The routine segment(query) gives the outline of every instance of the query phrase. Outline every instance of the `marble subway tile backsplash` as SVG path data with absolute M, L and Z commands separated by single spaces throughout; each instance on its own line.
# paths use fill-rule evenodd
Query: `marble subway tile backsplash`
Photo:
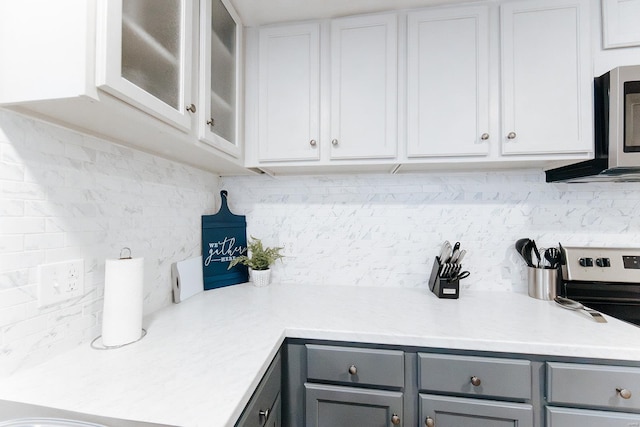
M 640 188 L 637 183 L 551 184 L 544 182 L 544 173 L 539 170 L 491 172 L 459 172 L 388 175 L 283 176 L 229 177 L 222 179 L 222 188 L 229 190 L 229 204 L 233 213 L 247 215 L 248 233 L 260 238 L 269 246 L 292 242 L 294 254 L 275 264 L 274 280 L 290 283 L 427 288 L 428 274 L 444 240 L 459 241 L 468 252 L 463 264 L 473 274 L 462 282 L 463 289 L 526 292 L 526 267 L 513 248 L 515 241 L 522 237 L 531 237 L 542 247 L 566 245 L 640 246 Z
M 218 176 L 152 155 L 20 116 L 0 109 L 0 376 L 39 362 L 82 343 L 87 343 L 100 334 L 105 258 L 118 258 L 121 247 L 130 246 L 134 257 L 145 257 L 145 282 L 144 313 L 150 313 L 171 303 L 170 263 L 200 255 L 200 215 L 215 212 L 215 200 L 219 187 Z M 38 265 L 84 258 L 85 291 L 83 296 L 57 305 L 37 308 Z

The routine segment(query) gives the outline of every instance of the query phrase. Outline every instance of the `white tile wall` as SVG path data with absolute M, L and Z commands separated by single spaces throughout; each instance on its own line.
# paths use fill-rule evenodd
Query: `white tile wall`
M 89 341 L 100 334 L 105 259 L 118 257 L 121 247 L 131 247 L 134 257 L 145 257 L 145 291 L 144 310 L 146 314 L 171 303 L 170 263 L 200 254 L 200 215 L 213 213 L 219 186 L 218 176 L 152 155 L 22 117 L 11 112 L 0 110 L 0 375 L 5 375 L 21 367 L 35 364 L 67 349 Z M 85 296 L 43 309 L 37 309 L 37 268 L 39 264 L 75 259 L 85 259 Z
M 514 242 L 521 237 L 531 237 L 541 246 L 573 245 L 640 246 L 640 186 L 636 183 L 546 184 L 541 170 L 527 170 L 514 172 L 437 173 L 402 175 L 387 175 L 284 177 L 242 177 L 222 178 L 222 188 L 229 190 L 229 205 L 234 213 L 247 215 L 248 233 L 263 239 L 266 244 L 275 246 L 293 240 L 295 255 L 275 264 L 274 280 L 304 284 L 417 287 L 426 289 L 433 261 L 445 239 L 459 241 L 468 252 L 463 264 L 473 274 L 462 282 L 463 288 L 526 292 L 526 267 L 513 248 Z

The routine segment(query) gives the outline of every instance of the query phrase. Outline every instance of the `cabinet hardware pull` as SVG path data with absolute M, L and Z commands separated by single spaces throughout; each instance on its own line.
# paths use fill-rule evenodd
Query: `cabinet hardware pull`
M 479 377 L 475 376 L 472 376 L 470 380 L 472 385 L 477 387 L 481 385 L 481 381 Z
M 333 139 L 331 142 L 333 146 L 337 146 L 338 145 L 338 141 L 337 139 Z
M 632 395 L 631 391 L 627 389 L 621 388 L 616 388 L 616 392 L 624 399 L 630 399 Z
M 349 374 L 354 375 L 358 374 L 357 373 L 357 367 L 355 365 L 351 365 L 348 369 Z
M 508 139 L 511 140 L 515 139 L 517 135 L 516 134 L 515 132 L 509 132 L 507 136 Z
M 480 138 L 481 138 L 481 140 L 485 141 L 489 139 L 489 134 L 487 133 L 483 133 Z
M 393 425 L 399 425 L 401 421 L 399 416 L 397 414 L 393 414 L 391 418 L 391 421 Z
M 205 122 L 207 123 L 205 124 L 212 126 L 216 125 L 215 124 L 215 120 L 212 118 L 211 118 Z
M 435 425 L 434 419 L 428 416 L 427 415 L 425 422 L 425 426 L 428 427 L 434 427 Z
M 194 104 L 190 104 L 190 105 L 186 107 L 186 110 L 192 113 L 195 113 L 196 111 L 196 106 Z
M 313 139 L 308 143 L 313 147 L 315 147 L 317 144 L 316 140 L 313 140 Z
M 270 414 L 270 410 L 268 409 L 264 409 L 266 410 L 260 410 L 259 412 L 259 416 L 264 418 L 265 421 L 268 420 Z

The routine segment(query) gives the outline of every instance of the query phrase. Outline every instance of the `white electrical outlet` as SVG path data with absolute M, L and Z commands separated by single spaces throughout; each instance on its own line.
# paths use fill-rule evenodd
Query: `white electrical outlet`
M 283 256 L 288 257 L 295 257 L 296 255 L 296 240 L 292 238 L 281 238 L 280 241 L 279 246 L 283 248 L 281 252 L 280 252 Z
M 82 259 L 70 261 L 41 265 L 39 269 L 38 304 L 39 307 L 55 304 L 76 297 L 82 296 L 84 292 L 84 263 Z

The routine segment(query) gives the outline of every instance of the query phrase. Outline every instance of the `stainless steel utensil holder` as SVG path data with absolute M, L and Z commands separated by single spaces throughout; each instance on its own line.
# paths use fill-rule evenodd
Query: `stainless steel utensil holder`
M 559 277 L 559 269 L 555 268 L 544 268 L 528 267 L 528 294 L 530 297 L 542 300 L 552 300 L 557 296 Z
M 440 273 L 442 270 L 442 263 L 439 257 L 436 255 L 429 281 L 429 288 L 438 298 L 449 299 L 459 299 L 459 281 L 458 277 L 450 278 L 441 277 Z

